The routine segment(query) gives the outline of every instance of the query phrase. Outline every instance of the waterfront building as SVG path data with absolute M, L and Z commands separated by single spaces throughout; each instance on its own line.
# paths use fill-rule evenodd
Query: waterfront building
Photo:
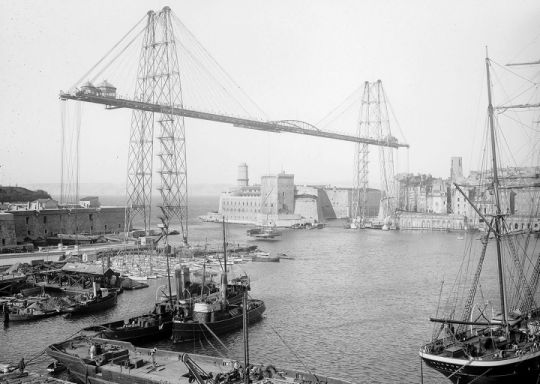
M 238 168 L 237 186 L 221 193 L 220 197 L 218 213 L 225 216 L 228 222 L 238 223 L 287 227 L 297 224 L 316 223 L 330 219 L 349 218 L 350 214 L 352 198 L 352 188 L 343 188 L 315 185 L 294 185 L 294 175 L 283 172 L 273 175 L 265 175 L 261 177 L 261 183 L 257 185 L 249 185 L 248 166 L 243 162 Z M 379 205 L 380 191 L 369 189 L 368 194 L 368 213 L 376 215 Z
M 472 201 L 482 214 L 488 216 L 495 214 L 495 207 L 494 194 L 489 182 L 492 177 L 490 171 L 471 171 L 468 177 L 464 177 L 461 157 L 451 157 L 450 175 L 449 179 L 435 178 L 430 175 L 422 175 L 402 174 L 397 176 L 399 186 L 398 201 L 398 208 L 400 212 L 400 229 L 469 229 L 485 227 L 480 217 L 467 200 Z M 540 229 L 538 207 L 534 207 L 535 198 L 540 192 L 540 167 L 514 167 L 500 170 L 500 179 L 502 183 L 500 194 L 502 211 L 507 215 L 506 221 L 516 229 L 522 229 L 527 228 Z M 463 194 L 459 191 L 455 184 L 458 184 Z M 531 218 L 530 212 L 537 212 Z
M 3 249 L 7 249 L 13 247 L 17 245 L 16 239 L 15 226 L 13 215 L 10 213 L 0 212 L 0 254 Z
M 29 208 L 29 210 L 42 211 L 40 210 L 49 209 L 58 209 L 58 201 L 51 199 L 38 199 L 36 200 L 31 202 Z
M 89 197 L 81 200 L 80 205 L 67 207 L 59 205 L 57 201 L 52 199 L 40 199 L 26 203 L 20 203 L 6 204 L 5 209 L 0 214 L 0 252 L 14 249 L 30 242 L 40 242 L 45 241 L 49 238 L 53 238 L 59 234 L 87 234 L 94 235 L 124 232 L 125 207 L 111 206 L 101 206 L 98 197 Z
M 452 183 L 457 182 L 455 183 L 460 183 L 463 179 L 462 157 L 456 157 L 451 157 L 450 181 Z
M 447 213 L 446 182 L 442 179 L 423 174 L 419 175 L 407 174 L 401 174 L 396 176 L 398 183 L 398 210 L 407 212 L 428 213 Z
M 261 209 L 261 185 L 256 185 L 254 186 L 241 186 L 234 188 L 222 193 L 220 196 L 218 213 L 224 215 L 228 222 L 245 223 L 254 223 L 258 222 Z

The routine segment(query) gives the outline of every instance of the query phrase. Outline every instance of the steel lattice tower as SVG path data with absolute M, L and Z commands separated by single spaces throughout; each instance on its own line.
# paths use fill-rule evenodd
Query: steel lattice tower
M 160 146 L 158 154 L 160 183 L 159 189 L 162 202 L 161 209 L 167 224 L 176 217 L 179 221 L 184 241 L 187 241 L 188 230 L 187 225 L 187 176 L 184 117 L 172 114 L 166 107 L 159 113 L 137 110 L 132 111 L 128 163 L 126 226 L 130 227 L 137 216 L 143 217 L 145 232 L 150 230 L 153 157 L 153 143 L 155 128 Z M 158 13 L 152 11 L 148 12 L 147 23 L 142 44 L 134 100 L 164 105 L 170 107 L 183 108 L 181 83 L 176 45 L 171 19 L 171 11 L 168 6 Z
M 364 227 L 365 221 L 367 214 L 367 199 L 368 177 L 369 151 L 368 145 L 364 143 L 356 143 L 355 148 L 354 183 L 352 203 L 353 203 L 352 217 L 358 227 Z M 357 132 L 357 137 L 368 137 L 370 130 L 370 120 L 369 116 L 370 110 L 370 84 L 366 81 L 364 84 L 364 90 L 362 99 Z
M 392 141 L 397 140 L 391 136 L 386 97 L 380 80 L 373 82 L 365 82 L 357 132 L 358 137 L 371 138 L 386 141 Z M 367 211 L 368 181 L 369 169 L 369 144 L 357 143 L 355 154 L 353 208 L 352 217 L 358 228 L 366 225 Z M 379 214 L 379 219 L 383 219 L 395 212 L 395 204 L 394 172 L 393 153 L 391 148 L 379 147 L 379 155 L 382 196 Z

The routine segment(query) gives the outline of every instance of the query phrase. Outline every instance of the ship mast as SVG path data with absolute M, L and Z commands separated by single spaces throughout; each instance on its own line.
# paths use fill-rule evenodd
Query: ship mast
M 227 246 L 226 242 L 225 223 L 225 217 L 224 215 L 222 220 L 223 230 L 223 247 L 224 259 L 223 272 L 221 276 L 221 299 L 223 308 L 225 308 L 227 304 L 227 287 L 228 283 L 227 274 Z
M 490 71 L 490 62 L 486 47 L 486 57 L 485 61 L 486 65 L 488 97 L 488 109 L 492 159 L 493 185 L 494 191 L 496 212 L 494 221 L 495 227 L 495 231 L 494 235 L 496 243 L 498 270 L 500 298 L 500 302 L 502 317 L 502 323 L 505 327 L 508 333 L 508 329 L 506 307 L 506 297 L 504 283 L 501 243 L 502 214 L 501 210 L 499 190 L 499 181 L 497 165 L 497 158 L 495 137 L 494 114 L 494 110 L 492 102 Z

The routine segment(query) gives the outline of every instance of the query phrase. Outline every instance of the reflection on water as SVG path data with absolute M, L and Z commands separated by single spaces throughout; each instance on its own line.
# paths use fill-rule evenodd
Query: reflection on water
M 451 279 L 459 267 L 465 241 L 458 241 L 455 233 L 352 231 L 336 226 L 318 230 L 285 231 L 280 242 L 258 243 L 262 249 L 275 253 L 283 252 L 296 258 L 278 263 L 251 263 L 234 266 L 238 273 L 244 271 L 251 276 L 253 297 L 265 300 L 267 309 L 264 320 L 250 327 L 250 352 L 252 361 L 271 362 L 276 365 L 310 370 L 363 383 L 420 383 L 419 346 L 431 336 L 431 325 L 427 319 L 435 313 L 442 277 Z M 166 279 L 149 280 L 150 288 L 137 291 L 127 291 L 120 295 L 117 306 L 103 313 L 77 318 L 55 317 L 32 323 L 11 324 L 8 328 L 0 328 L 0 361 L 14 361 L 40 352 L 48 344 L 65 339 L 85 326 L 131 316 L 152 308 L 157 287 L 166 283 Z M 214 340 L 175 345 L 166 340 L 155 343 L 157 347 L 236 357 L 242 357 L 242 333 L 238 332 L 222 337 L 228 351 Z M 221 239 L 221 225 L 207 223 L 190 226 L 190 237 L 194 240 Z M 232 242 L 246 242 L 245 226 L 229 226 L 228 240 Z M 441 376 L 424 367 L 424 383 L 441 382 Z

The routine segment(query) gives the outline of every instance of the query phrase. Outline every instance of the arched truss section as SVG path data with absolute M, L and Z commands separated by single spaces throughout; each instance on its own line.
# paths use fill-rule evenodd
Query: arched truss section
M 288 126 L 292 128 L 296 128 L 304 130 L 309 130 L 316 131 L 320 132 L 321 130 L 315 126 L 309 123 L 303 121 L 295 120 L 280 120 L 278 121 L 273 121 L 270 123 L 277 124 L 283 126 Z

